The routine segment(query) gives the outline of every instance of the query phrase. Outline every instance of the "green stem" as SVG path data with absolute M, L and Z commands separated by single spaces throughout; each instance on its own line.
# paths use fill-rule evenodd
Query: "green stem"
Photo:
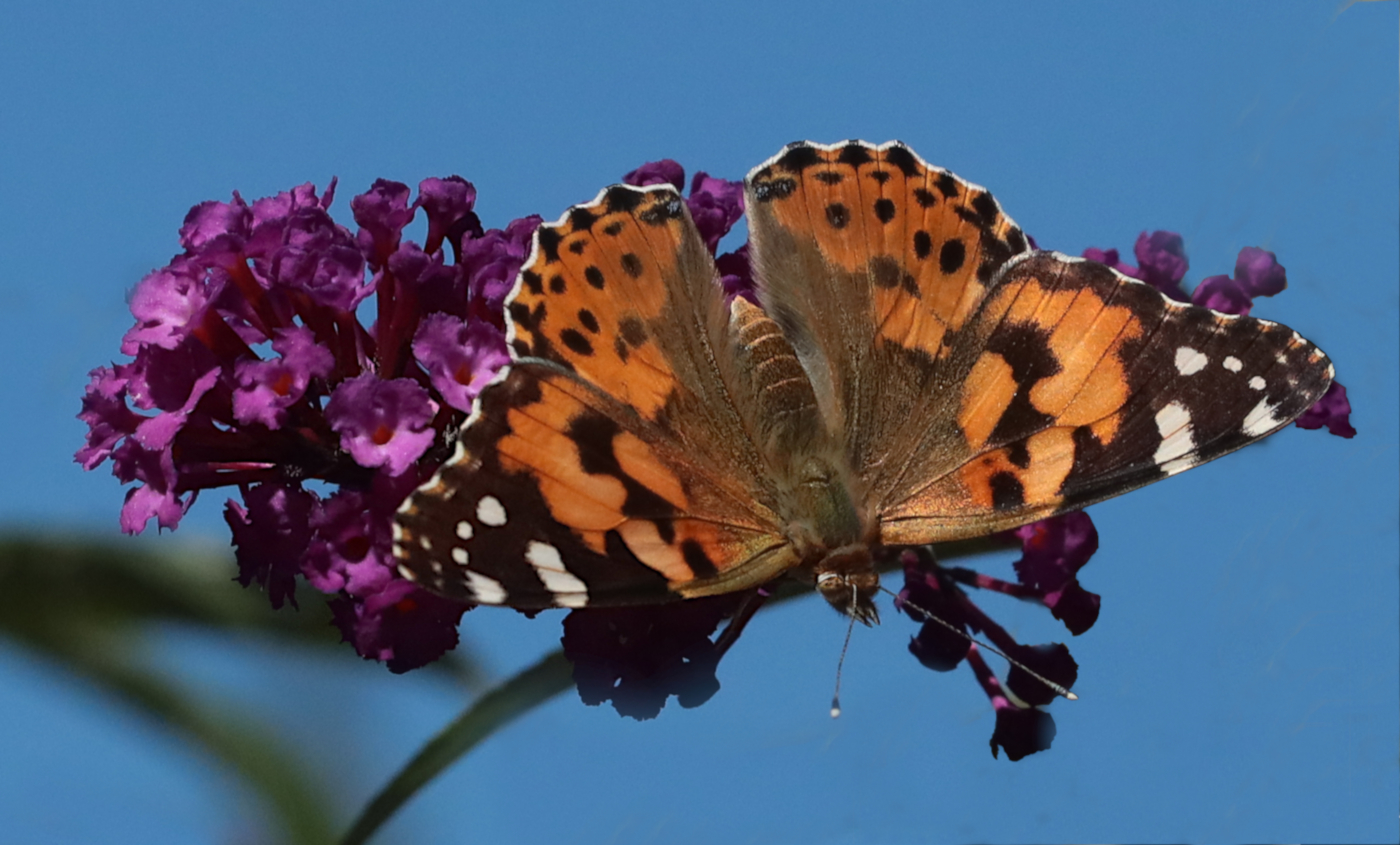
M 341 841 L 341 845 L 361 845 L 424 785 L 497 730 L 572 686 L 572 666 L 560 651 L 556 651 L 483 696 L 424 746 L 418 753 L 368 805 Z

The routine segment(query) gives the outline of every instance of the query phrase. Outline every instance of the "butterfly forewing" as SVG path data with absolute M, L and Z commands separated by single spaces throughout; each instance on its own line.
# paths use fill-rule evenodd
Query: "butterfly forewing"
M 747 377 L 753 350 L 738 339 L 713 264 L 683 203 L 673 189 L 616 186 L 537 231 L 534 249 L 507 307 L 513 363 L 482 395 L 460 438 L 458 455 L 402 506 L 396 524 L 396 552 L 406 573 L 435 590 L 474 601 L 525 607 L 635 604 L 741 589 L 770 580 L 795 564 L 782 532 L 780 468 L 760 442 L 773 428 L 756 418 L 763 381 Z
M 979 535 L 1100 501 L 1219 457 L 1277 430 L 1311 406 L 1331 384 L 1332 365 L 1318 348 L 1280 324 L 1174 303 L 1147 285 L 1092 262 L 1041 251 L 1010 262 L 952 355 L 967 371 L 956 411 L 963 459 L 927 479 L 922 489 L 880 509 L 885 542 L 921 542 Z

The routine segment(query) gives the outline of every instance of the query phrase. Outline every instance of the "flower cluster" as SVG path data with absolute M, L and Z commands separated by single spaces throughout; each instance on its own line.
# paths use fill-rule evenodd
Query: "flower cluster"
M 119 520 L 124 531 L 139 534 L 153 518 L 160 528 L 174 529 L 201 490 L 219 487 L 238 488 L 224 509 L 237 553 L 240 583 L 261 585 L 275 608 L 295 600 L 298 579 L 329 595 L 335 622 L 359 653 L 401 672 L 433 661 L 457 643 L 456 625 L 467 606 L 425 591 L 397 575 L 391 552 L 392 517 L 403 499 L 441 464 L 476 395 L 506 361 L 503 308 L 541 219 L 528 217 L 485 231 L 473 209 L 477 193 L 470 182 L 455 176 L 420 182 L 416 198 L 405 184 L 381 180 L 350 202 L 354 232 L 331 218 L 334 184 L 319 196 L 310 184 L 258 201 L 205 202 L 192 209 L 179 233 L 184 252 L 139 282 L 130 299 L 136 324 L 123 338 L 121 350 L 133 360 L 93 370 L 79 417 L 90 426 L 87 441 L 75 459 L 88 470 L 111 458 L 114 474 L 130 488 Z M 711 249 L 742 215 L 742 187 L 697 173 L 687 202 Z M 661 162 L 628 175 L 633 184 L 648 184 L 649 173 L 663 172 L 679 186 L 684 174 L 675 162 Z M 420 211 L 427 220 L 422 246 L 403 235 Z
M 393 514 L 408 494 L 440 467 L 481 389 L 507 361 L 503 309 L 541 220 L 533 215 L 487 231 L 473 210 L 477 192 L 469 182 L 455 176 L 421 181 L 416 196 L 405 184 L 381 180 L 350 202 L 354 231 L 331 218 L 334 183 L 320 195 L 310 184 L 257 201 L 206 202 L 192 209 L 179 233 L 183 252 L 139 282 L 130 299 L 136 323 L 120 344 L 129 361 L 93 370 L 80 415 L 90 431 L 75 459 L 87 470 L 111 460 L 114 474 L 130 487 L 119 519 L 124 532 L 139 533 L 151 522 L 173 530 L 203 489 L 237 488 L 225 507 L 243 585 L 259 584 L 275 607 L 295 602 L 299 581 L 329 596 L 336 626 L 360 654 L 400 672 L 432 662 L 455 645 L 464 605 L 426 591 L 398 575 L 390 550 Z M 997 712 L 992 748 L 1015 760 L 1050 746 L 1055 723 L 1041 707 L 1054 695 L 1040 677 L 1069 688 L 1078 670 L 1065 645 L 1019 645 L 968 598 L 966 588 L 979 588 L 1041 603 L 1075 635 L 1088 631 L 1098 617 L 1099 597 L 1081 588 L 1076 576 L 1098 547 L 1097 535 L 1087 514 L 1071 513 L 1004 533 L 999 540 L 1022 546 L 1014 583 L 937 562 L 931 548 L 881 549 L 885 565 L 905 573 L 896 607 L 923 623 L 909 649 L 924 666 L 944 672 L 966 661 Z M 717 663 L 770 594 L 761 589 L 662 607 L 575 610 L 565 618 L 563 641 L 582 699 L 639 719 L 655 717 L 672 695 L 684 706 L 700 705 L 718 689 Z M 1156 231 L 1137 240 L 1137 267 L 1122 264 L 1115 249 L 1084 254 L 1147 282 L 1175 299 L 1246 314 L 1254 298 L 1282 291 L 1286 277 L 1270 252 L 1242 250 L 1234 275 L 1207 278 L 1188 296 L 1181 284 L 1188 266 L 1180 235 Z M 742 184 L 700 173 L 692 178 L 686 204 L 711 254 L 743 214 Z M 1298 424 L 1351 437 L 1345 391 L 1336 385 Z M 727 294 L 754 297 L 747 244 L 715 259 Z M 686 186 L 682 165 L 662 159 L 625 174 L 628 184 Z M 1019 664 L 1001 682 L 967 635 L 982 635 Z M 422 245 L 404 237 L 420 211 L 427 225 Z

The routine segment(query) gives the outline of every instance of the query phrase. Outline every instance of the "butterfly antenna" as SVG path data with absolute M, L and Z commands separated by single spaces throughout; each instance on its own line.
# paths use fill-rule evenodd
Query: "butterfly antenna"
M 832 718 L 838 718 L 841 714 L 839 698 L 843 667 L 851 639 L 856 617 L 852 612 L 839 659 L 836 674 L 835 686 L 830 713 Z M 857 596 L 854 584 L 852 588 L 853 596 L 852 610 L 856 607 L 855 601 Z
M 1061 685 L 1048 679 L 996 648 L 980 640 L 912 602 L 905 600 L 903 604 L 919 612 L 926 619 L 937 623 L 974 644 L 999 656 L 1041 682 L 1058 695 L 1070 700 L 1078 700 L 1078 696 Z M 881 590 L 897 599 L 899 595 L 882 586 Z M 838 670 L 838 689 L 839 687 L 839 668 Z

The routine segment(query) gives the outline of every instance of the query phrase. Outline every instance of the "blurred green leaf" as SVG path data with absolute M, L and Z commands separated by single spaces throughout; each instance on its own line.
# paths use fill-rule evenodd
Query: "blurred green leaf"
M 557 650 L 480 698 L 424 746 L 367 806 L 341 841 L 342 845 L 361 845 L 422 787 L 498 729 L 573 686 L 572 665 Z

